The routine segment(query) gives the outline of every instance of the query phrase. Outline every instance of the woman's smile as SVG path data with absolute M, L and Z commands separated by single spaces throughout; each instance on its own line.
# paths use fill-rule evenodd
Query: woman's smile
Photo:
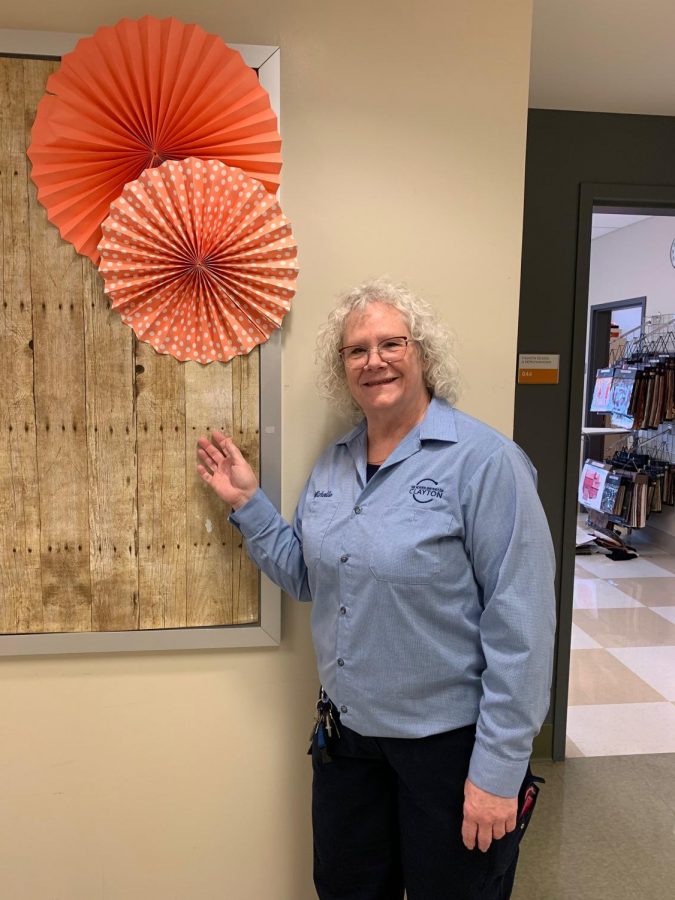
M 370 378 L 364 381 L 362 381 L 362 385 L 366 387 L 377 387 L 390 384 L 397 380 L 401 376 L 392 376 L 385 378 Z

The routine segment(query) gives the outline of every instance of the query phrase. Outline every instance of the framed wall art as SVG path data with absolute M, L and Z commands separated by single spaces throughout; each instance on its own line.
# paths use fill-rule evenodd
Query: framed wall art
M 112 307 L 92 255 L 80 254 L 49 220 L 30 175 L 31 164 L 27 155 L 35 113 L 49 78 L 83 35 L 0 30 L 0 156 L 3 254 L 0 264 L 0 377 L 4 386 L 0 403 L 0 655 L 176 650 L 278 645 L 280 637 L 280 591 L 250 563 L 238 532 L 226 522 L 227 510 L 201 482 L 195 470 L 197 436 L 214 428 L 232 434 L 260 475 L 262 486 L 275 504 L 280 505 L 280 441 L 281 338 L 278 330 L 248 353 L 205 365 L 160 353 L 137 336 Z M 279 48 L 233 45 L 267 92 L 273 111 L 279 116 Z

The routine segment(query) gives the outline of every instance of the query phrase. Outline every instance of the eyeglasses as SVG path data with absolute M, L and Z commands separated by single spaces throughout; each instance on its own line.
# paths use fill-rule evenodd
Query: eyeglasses
M 375 350 L 383 362 L 393 362 L 401 359 L 405 356 L 408 344 L 417 342 L 415 340 L 404 336 L 385 338 L 372 347 L 365 347 L 358 345 L 352 345 L 343 347 L 338 351 L 346 368 L 355 369 L 363 367 L 368 363 L 371 351 Z

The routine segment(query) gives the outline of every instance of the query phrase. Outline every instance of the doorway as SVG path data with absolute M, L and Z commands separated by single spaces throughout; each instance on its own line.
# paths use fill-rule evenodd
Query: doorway
M 640 391 L 649 378 L 658 378 L 664 392 L 670 366 L 675 369 L 675 308 L 665 313 L 675 276 L 669 257 L 674 221 L 662 208 L 654 215 L 617 211 L 598 214 L 593 208 L 593 226 L 599 218 L 611 229 L 591 241 L 587 299 L 588 305 L 580 475 L 593 471 L 603 486 L 603 496 L 578 495 L 589 502 L 579 506 L 574 582 L 565 756 L 593 756 L 672 752 L 675 748 L 675 723 L 672 714 L 675 691 L 675 509 L 670 508 L 675 496 L 669 489 L 669 478 L 675 471 L 671 426 L 674 410 L 652 385 L 651 400 L 644 396 L 647 409 L 638 410 Z M 632 504 L 617 500 L 619 491 L 630 492 L 646 507 L 634 520 Z M 620 288 L 641 294 L 619 300 L 605 299 Z
M 522 256 L 517 353 L 555 353 L 560 355 L 560 376 L 558 386 L 515 385 L 514 439 L 526 452 L 538 470 L 540 495 L 548 518 L 557 559 L 558 622 L 551 708 L 538 741 L 537 752 L 561 761 L 565 756 L 575 560 L 574 536 L 577 528 L 580 443 L 580 428 L 583 414 L 584 364 L 587 336 L 592 218 L 594 212 L 629 212 L 636 215 L 671 214 L 675 206 L 675 180 L 672 163 L 672 148 L 675 144 L 675 117 L 599 113 L 546 109 L 529 109 L 528 119 Z M 602 299 L 637 296 L 642 292 L 623 288 Z M 675 730 L 675 702 L 663 716 Z M 657 251 L 669 266 L 669 246 Z

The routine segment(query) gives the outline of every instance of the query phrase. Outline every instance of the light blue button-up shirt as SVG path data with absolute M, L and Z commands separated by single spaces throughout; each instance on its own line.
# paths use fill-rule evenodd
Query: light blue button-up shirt
M 526 771 L 532 743 L 548 709 L 555 623 L 554 556 L 547 522 L 536 491 L 534 468 L 520 448 L 490 427 L 434 398 L 422 422 L 412 429 L 374 475 L 366 482 L 366 422 L 330 446 L 318 461 L 302 493 L 292 525 L 285 521 L 261 491 L 230 517 L 245 537 L 249 555 L 271 579 L 296 598 L 313 601 L 312 630 L 321 682 L 349 727 L 366 736 L 416 738 L 478 723 L 469 776 L 478 787 L 503 796 L 515 796 Z

